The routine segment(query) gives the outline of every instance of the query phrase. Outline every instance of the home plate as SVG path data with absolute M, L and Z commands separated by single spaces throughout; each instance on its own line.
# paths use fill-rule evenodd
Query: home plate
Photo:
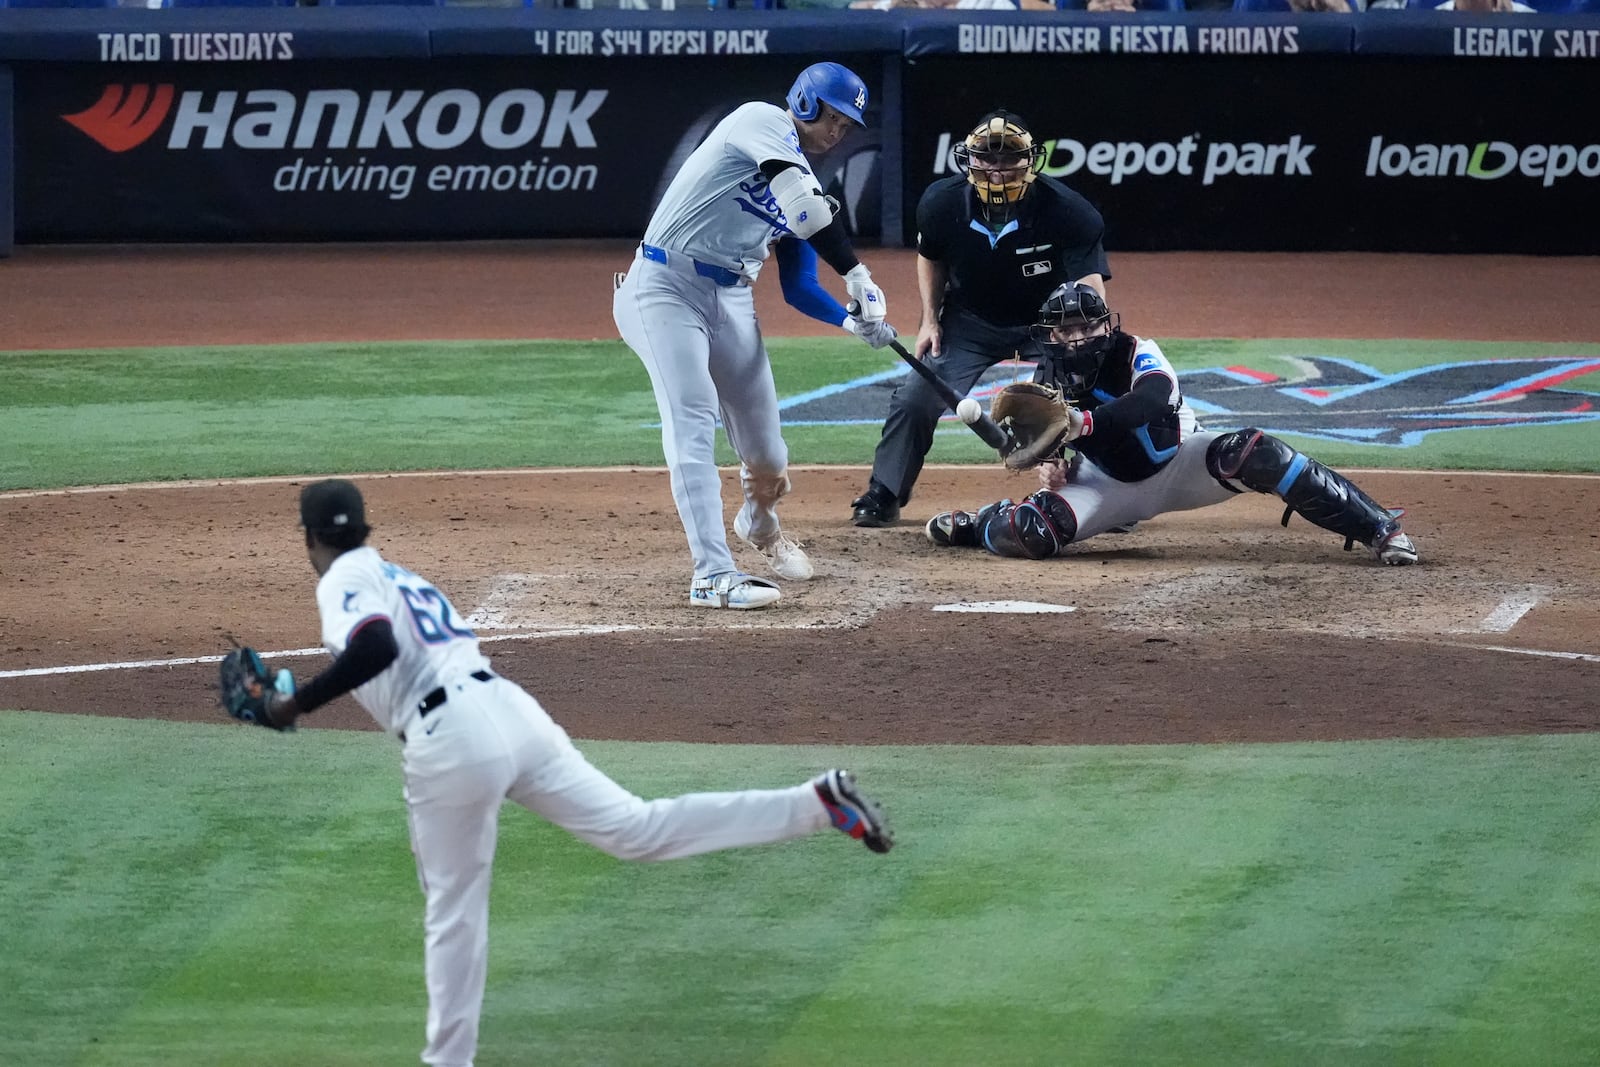
M 1033 614 L 1056 613 L 1067 613 L 1077 610 L 1072 606 L 1037 602 L 1013 600 L 969 602 L 935 605 L 932 610 L 943 612 L 1007 613 Z

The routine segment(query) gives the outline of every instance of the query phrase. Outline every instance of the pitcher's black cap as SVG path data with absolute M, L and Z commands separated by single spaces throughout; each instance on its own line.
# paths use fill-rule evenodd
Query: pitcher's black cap
M 302 491 L 300 501 L 301 525 L 310 532 L 321 533 L 366 528 L 363 497 L 355 485 L 344 479 L 329 479 L 306 485 Z

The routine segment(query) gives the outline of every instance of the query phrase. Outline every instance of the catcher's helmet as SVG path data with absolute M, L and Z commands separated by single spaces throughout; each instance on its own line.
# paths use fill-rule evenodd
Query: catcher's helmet
M 808 67 L 799 74 L 785 98 L 789 108 L 795 117 L 808 123 L 821 117 L 821 103 L 826 103 L 858 125 L 864 125 L 863 112 L 867 104 L 868 92 L 865 84 L 860 77 L 846 67 L 834 62 L 821 62 Z
M 955 161 L 977 193 L 986 221 L 993 225 L 1002 225 L 1013 217 L 1021 200 L 1043 166 L 1045 156 L 1043 146 L 1035 143 L 1031 133 L 1019 116 L 1001 109 L 987 114 L 954 150 Z
M 1038 320 L 1030 329 L 1030 335 L 1044 350 L 1054 381 L 1068 398 L 1083 396 L 1092 390 L 1104 361 L 1115 345 L 1115 335 L 1120 329 L 1120 316 L 1111 312 L 1105 300 L 1095 288 L 1085 283 L 1067 282 L 1052 291 L 1041 307 Z M 1083 334 L 1078 338 L 1063 341 L 1055 339 L 1055 331 L 1075 329 Z

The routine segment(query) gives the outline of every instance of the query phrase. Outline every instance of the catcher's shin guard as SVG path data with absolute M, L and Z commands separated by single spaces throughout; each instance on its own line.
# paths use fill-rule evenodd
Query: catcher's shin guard
M 1206 462 L 1209 473 L 1226 487 L 1238 493 L 1245 489 L 1278 495 L 1287 505 L 1283 521 L 1286 526 L 1290 513 L 1298 513 L 1312 523 L 1344 537 L 1346 551 L 1356 542 L 1375 548 L 1400 529 L 1395 517 L 1341 474 L 1299 452 L 1278 438 L 1251 427 L 1218 437 L 1208 448 Z
M 1041 489 L 1018 503 L 1006 499 L 986 507 L 977 514 L 977 541 L 992 554 L 1013 558 L 1043 559 L 1053 556 L 1072 542 L 1079 526 L 1070 505 L 1059 494 Z

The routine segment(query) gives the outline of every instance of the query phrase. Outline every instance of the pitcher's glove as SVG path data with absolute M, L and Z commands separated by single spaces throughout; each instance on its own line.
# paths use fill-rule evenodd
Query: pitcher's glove
M 995 398 L 991 406 L 991 418 L 1007 431 L 1014 445 L 1004 456 L 1005 467 L 1015 470 L 1027 469 L 1062 455 L 1066 445 L 1083 433 L 1085 421 L 1084 413 L 1068 403 L 1057 389 L 1038 383 L 1027 382 L 1008 385 Z
M 292 695 L 295 689 L 293 675 L 286 669 L 280 669 L 274 676 L 269 673 L 259 654 L 251 647 L 237 647 L 224 656 L 220 665 L 219 679 L 221 703 L 229 715 L 236 720 L 261 726 L 281 732 L 294 732 L 293 720 L 278 722 L 271 716 L 270 705 L 273 693 Z

